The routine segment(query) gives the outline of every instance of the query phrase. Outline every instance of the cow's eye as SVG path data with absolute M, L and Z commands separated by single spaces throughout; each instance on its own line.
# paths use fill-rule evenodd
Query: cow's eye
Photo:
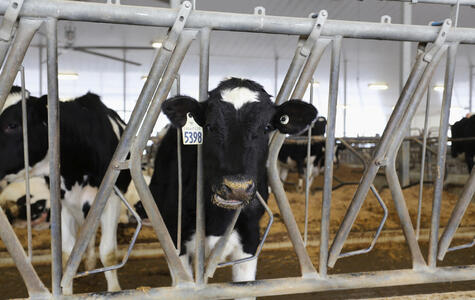
M 17 131 L 18 128 L 20 127 L 18 123 L 10 123 L 6 126 L 5 131 L 5 132 L 10 133 Z

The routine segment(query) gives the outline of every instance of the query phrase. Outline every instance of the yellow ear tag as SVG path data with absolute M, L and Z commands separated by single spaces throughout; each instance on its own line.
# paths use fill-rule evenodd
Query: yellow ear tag
M 192 113 L 187 113 L 187 120 L 185 124 L 182 128 L 182 141 L 184 145 L 195 145 L 202 144 L 203 140 L 203 131 L 201 126 L 197 123 L 196 122 L 191 114 Z

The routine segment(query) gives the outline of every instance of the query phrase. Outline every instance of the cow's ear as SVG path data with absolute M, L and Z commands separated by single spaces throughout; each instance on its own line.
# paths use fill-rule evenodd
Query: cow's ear
M 164 101 L 162 107 L 163 111 L 168 118 L 175 127 L 181 127 L 185 125 L 187 118 L 187 114 L 190 112 L 194 119 L 199 125 L 203 126 L 205 121 L 204 112 L 204 105 L 193 98 L 186 96 L 177 96 Z
M 277 129 L 282 133 L 289 134 L 297 134 L 303 131 L 308 128 L 312 121 L 314 121 L 317 116 L 317 112 L 316 108 L 312 105 L 308 103 L 298 100 L 290 100 L 278 106 L 275 114 L 272 121 L 273 125 Z

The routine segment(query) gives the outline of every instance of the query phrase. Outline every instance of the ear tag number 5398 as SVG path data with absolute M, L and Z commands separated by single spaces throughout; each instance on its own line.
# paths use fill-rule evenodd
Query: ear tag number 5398
M 203 140 L 203 131 L 201 126 L 197 123 L 196 122 L 191 114 L 192 113 L 187 113 L 187 120 L 185 124 L 182 128 L 182 140 L 184 145 L 193 145 L 202 144 Z

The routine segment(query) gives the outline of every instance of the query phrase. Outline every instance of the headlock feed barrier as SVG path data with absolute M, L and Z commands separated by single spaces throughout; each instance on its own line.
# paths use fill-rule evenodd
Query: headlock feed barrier
M 95 296 L 102 298 L 127 298 L 131 297 L 173 299 L 223 298 L 288 294 L 343 289 L 366 288 L 475 279 L 475 266 L 438 267 L 436 261 L 445 257 L 455 232 L 475 191 L 475 170 L 470 176 L 442 235 L 438 240 L 439 220 L 447 140 L 447 132 L 455 68 L 455 61 L 458 44 L 475 44 L 475 28 L 453 28 L 449 18 L 437 26 L 427 26 L 328 20 L 326 11 L 320 11 L 317 18 L 303 18 L 266 16 L 262 10 L 254 14 L 238 14 L 193 10 L 190 2 L 186 1 L 179 7 L 174 9 L 56 0 L 0 0 L 0 14 L 4 15 L 0 29 L 0 108 L 3 106 L 32 38 L 41 26 L 45 26 L 47 42 L 49 165 L 50 169 L 51 211 L 52 290 L 46 288 L 28 259 L 4 213 L 0 209 L 0 235 L 21 274 L 31 298 L 86 298 L 91 295 L 63 296 L 60 287 L 69 285 L 77 273 L 78 266 L 90 240 L 97 229 L 100 216 L 121 170 L 130 169 L 136 187 L 166 257 L 172 279 L 172 286 L 147 290 L 127 290 L 111 294 L 105 293 Z M 318 272 L 310 259 L 277 172 L 277 155 L 286 136 L 275 133 L 269 146 L 268 167 L 269 181 L 298 259 L 301 277 L 258 280 L 244 283 L 207 283 L 207 278 L 216 268 L 217 260 L 204 261 L 204 200 L 202 196 L 203 181 L 200 146 L 198 152 L 196 240 L 196 251 L 194 280 L 186 272 L 141 171 L 141 156 L 183 59 L 192 41 L 200 38 L 200 101 L 206 100 L 208 88 L 210 34 L 212 30 L 296 35 L 300 37 L 293 59 L 276 99 L 277 104 L 292 98 L 302 98 L 322 55 L 327 48 L 331 49 L 330 84 L 321 229 L 320 255 Z M 156 55 L 145 83 L 85 222 L 81 228 L 69 260 L 63 270 L 61 260 L 60 198 L 57 57 L 57 20 L 64 20 L 152 26 L 170 28 L 167 38 Z M 418 52 L 412 70 L 372 157 L 366 161 L 364 174 L 334 240 L 330 245 L 329 228 L 335 134 L 335 123 L 342 42 L 344 38 L 370 39 L 418 42 Z M 395 166 L 396 155 L 434 71 L 445 53 L 447 58 L 437 154 L 437 175 L 433 200 L 428 259 L 424 260 L 404 199 Z M 352 253 L 340 253 L 366 196 L 370 189 L 377 194 L 372 184 L 379 167 L 384 167 L 387 179 L 412 259 L 412 269 L 350 274 L 327 275 L 327 268 L 332 267 L 339 258 L 371 250 L 374 240 L 369 248 Z M 375 238 L 384 223 L 384 217 Z M 227 236 L 219 245 L 224 246 Z

